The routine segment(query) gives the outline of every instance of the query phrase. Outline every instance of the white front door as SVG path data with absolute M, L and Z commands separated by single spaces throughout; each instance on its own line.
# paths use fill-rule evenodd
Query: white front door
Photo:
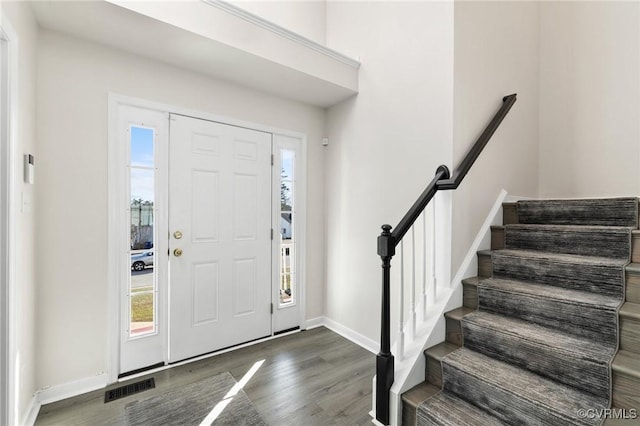
M 169 206 L 169 250 L 170 254 L 169 307 L 169 362 L 175 362 L 259 338 L 271 335 L 271 284 L 272 134 L 173 114 L 170 121 Z

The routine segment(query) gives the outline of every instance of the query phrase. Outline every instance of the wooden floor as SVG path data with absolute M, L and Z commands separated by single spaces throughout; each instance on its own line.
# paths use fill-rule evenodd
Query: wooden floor
M 257 361 L 266 360 L 243 390 L 269 425 L 361 425 L 370 424 L 372 378 L 375 373 L 375 355 L 323 327 L 286 336 L 252 346 L 148 375 L 155 378 L 156 388 L 104 404 L 104 389 L 51 404 L 42 407 L 35 424 L 39 426 L 50 425 L 124 425 L 124 406 L 129 403 L 167 392 L 173 387 L 184 385 L 227 370 L 238 382 Z M 107 388 L 122 386 L 124 382 Z

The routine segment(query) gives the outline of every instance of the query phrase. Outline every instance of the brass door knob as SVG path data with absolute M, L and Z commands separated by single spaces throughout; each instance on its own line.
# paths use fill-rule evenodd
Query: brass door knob
M 183 253 L 182 249 L 176 248 L 173 252 L 174 256 L 179 257 L 183 254 Z
M 182 232 L 180 231 L 175 231 L 173 235 L 175 239 L 181 239 L 183 236 Z

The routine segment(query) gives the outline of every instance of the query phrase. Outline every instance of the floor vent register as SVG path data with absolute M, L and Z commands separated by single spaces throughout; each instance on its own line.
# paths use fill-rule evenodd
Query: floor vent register
M 154 378 L 150 378 L 141 381 L 122 386 L 109 390 L 105 392 L 105 403 L 109 402 L 126 397 L 133 394 L 145 391 L 151 389 L 155 388 L 155 382 Z

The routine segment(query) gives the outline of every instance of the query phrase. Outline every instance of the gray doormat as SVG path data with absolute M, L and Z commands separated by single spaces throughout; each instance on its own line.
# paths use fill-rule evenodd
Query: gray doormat
M 125 406 L 126 425 L 140 425 L 151 426 L 178 425 L 182 426 L 193 425 L 199 425 L 214 411 L 219 413 L 214 421 L 206 424 L 237 426 L 267 426 L 265 422 L 243 390 L 235 388 L 236 382 L 229 372 L 225 372 L 175 389 L 166 393 L 130 403 Z

